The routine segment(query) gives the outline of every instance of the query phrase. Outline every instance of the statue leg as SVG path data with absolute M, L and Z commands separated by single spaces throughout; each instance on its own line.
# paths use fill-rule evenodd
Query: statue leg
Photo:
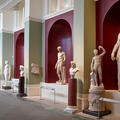
M 118 89 L 120 92 L 120 57 L 117 62 L 118 68 Z
M 60 66 L 58 64 L 57 69 L 57 73 L 59 81 L 61 81 L 62 80 L 60 70 Z
M 94 77 L 96 84 L 97 87 L 98 85 L 98 74 L 97 76 L 98 70 L 98 66 L 96 65 L 94 65 L 94 69 L 95 77 Z
M 99 82 L 100 85 L 102 85 L 102 69 L 100 65 L 99 64 L 98 70 Z

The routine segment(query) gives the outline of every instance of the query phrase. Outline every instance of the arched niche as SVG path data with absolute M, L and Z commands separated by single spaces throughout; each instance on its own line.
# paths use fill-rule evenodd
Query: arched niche
M 120 31 L 120 16 L 118 12 L 119 10 L 120 12 L 120 1 L 119 1 L 115 3 L 108 11 L 105 16 L 103 24 L 103 45 L 107 52 L 103 60 L 103 80 L 105 88 L 106 89 L 117 89 L 117 65 L 116 60 L 114 63 L 111 59 L 111 53 L 115 44 L 117 40 L 117 36 Z
M 19 66 L 22 65 L 24 65 L 24 32 L 20 33 L 17 37 L 15 44 L 15 63 L 14 72 L 14 76 L 15 78 L 19 78 L 20 74 Z
M 69 76 L 70 61 L 73 59 L 73 55 L 72 40 L 72 31 L 70 25 L 66 20 L 62 19 L 59 20 L 58 20 L 54 23 L 50 29 L 48 36 L 48 54 L 47 52 L 48 56 L 48 67 L 47 65 L 48 69 L 48 79 L 45 81 L 48 83 L 55 83 L 58 79 L 55 68 L 55 64 L 57 60 L 57 47 L 60 46 L 62 47 L 64 52 L 65 52 L 66 56 L 66 60 L 65 64 L 66 68 L 66 77 L 68 82 Z

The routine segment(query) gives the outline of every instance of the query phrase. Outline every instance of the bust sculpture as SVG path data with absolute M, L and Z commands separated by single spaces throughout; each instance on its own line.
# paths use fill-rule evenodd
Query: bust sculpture
M 5 61 L 4 74 L 5 81 L 6 83 L 9 79 L 10 81 L 11 73 L 11 68 L 8 61 L 6 59 Z
M 62 50 L 62 48 L 63 47 L 59 46 L 57 47 L 58 53 L 57 57 L 58 57 L 55 67 L 56 71 L 57 69 L 57 74 L 59 79 L 58 82 L 62 84 L 65 84 L 66 83 L 66 79 L 65 66 L 65 62 L 66 58 L 65 54 Z
M 20 65 L 20 77 L 24 77 L 24 66 L 22 65 Z
M 112 59 L 112 61 L 114 61 L 117 60 L 117 69 L 118 69 L 118 74 L 117 77 L 118 77 L 118 89 L 120 91 L 120 33 L 118 35 L 117 41 L 116 44 L 115 44 L 112 53 L 111 53 L 111 59 Z M 116 54 L 117 53 L 117 54 Z M 115 56 L 116 55 L 116 56 Z
M 71 67 L 69 71 L 70 73 L 71 79 L 74 79 L 75 74 L 80 70 L 76 67 L 76 63 L 73 61 L 71 61 Z
M 101 63 L 102 65 L 101 61 L 102 63 L 102 58 L 105 54 L 106 53 L 105 49 L 101 46 L 99 46 L 98 49 L 104 51 L 100 54 L 98 54 L 98 50 L 96 49 L 95 48 L 93 52 L 95 56 L 92 58 L 91 69 L 92 73 L 91 71 L 91 83 L 96 86 L 103 86 L 102 77 L 102 70 Z

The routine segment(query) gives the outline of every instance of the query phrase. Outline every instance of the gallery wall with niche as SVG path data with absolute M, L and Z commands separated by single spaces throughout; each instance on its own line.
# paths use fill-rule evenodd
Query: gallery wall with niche
M 101 0 L 101 1 L 97 3 L 97 16 L 100 16 L 96 18 L 97 22 L 97 42 L 96 40 L 97 46 L 102 45 L 106 50 L 106 54 L 103 59 L 103 66 L 102 64 L 103 72 L 103 81 L 105 88 L 105 89 L 110 90 L 117 90 L 117 64 L 115 60 L 114 63 L 111 59 L 111 54 L 114 46 L 117 40 L 117 36 L 120 31 L 120 18 L 118 12 L 119 10 L 120 12 L 120 0 L 118 3 L 118 0 L 110 0 L 112 1 L 107 0 L 105 1 Z M 103 7 L 103 3 L 104 5 L 106 7 Z
M 65 64 L 66 68 L 66 72 L 67 82 L 69 78 L 69 74 L 70 62 L 73 58 L 73 53 L 72 36 L 73 38 L 72 34 L 73 18 L 73 11 L 66 13 L 50 19 L 45 21 L 45 82 L 50 83 L 55 83 L 58 79 L 55 68 L 55 66 L 57 59 L 57 46 L 62 46 L 64 53 L 65 51 L 66 57 L 66 62 Z
M 24 65 L 24 29 L 21 30 L 14 33 L 14 56 L 15 54 L 14 59 L 14 76 L 15 78 L 19 78 L 20 74 L 19 66 L 22 65 Z

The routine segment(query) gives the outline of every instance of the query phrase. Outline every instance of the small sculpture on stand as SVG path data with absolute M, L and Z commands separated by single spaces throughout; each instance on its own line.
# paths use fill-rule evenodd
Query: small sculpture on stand
M 71 79 L 74 79 L 75 75 L 79 70 L 77 66 L 76 68 L 76 63 L 73 61 L 71 61 L 71 67 L 69 71 L 70 73 Z
M 4 74 L 5 81 L 3 85 L 2 86 L 3 89 L 11 89 L 11 84 L 10 80 L 11 76 L 11 66 L 9 64 L 8 60 L 5 60 Z
M 22 97 L 26 96 L 26 94 L 24 92 L 24 66 L 22 65 L 20 65 L 20 74 L 19 83 L 19 87 L 17 88 L 19 88 L 17 96 Z
M 111 58 L 113 62 L 114 61 L 117 60 L 117 64 L 118 74 L 117 72 L 118 76 L 118 89 L 120 92 L 120 34 L 119 32 L 116 44 L 114 46 L 113 50 L 111 54 Z M 116 55 L 116 53 L 117 53 L 117 54 Z
M 78 111 L 77 106 L 77 102 L 76 104 L 77 100 L 77 79 L 75 79 L 75 75 L 79 70 L 77 66 L 76 68 L 76 63 L 73 61 L 71 61 L 71 67 L 69 71 L 70 72 L 70 76 L 71 76 L 69 80 L 68 89 L 68 105 L 66 109 L 64 111 L 72 114 Z
M 56 83 L 64 85 L 65 83 L 66 85 L 66 77 L 65 66 L 65 62 L 66 58 L 65 54 L 62 50 L 62 47 L 60 46 L 57 47 L 58 52 L 58 56 L 57 54 L 58 59 L 56 63 L 55 68 L 57 70 L 57 74 L 59 79 Z
M 91 78 L 90 82 L 89 97 L 88 102 L 89 100 L 89 106 L 88 110 L 83 110 L 83 112 L 91 115 L 97 116 L 101 117 L 99 116 L 105 115 L 111 113 L 107 111 L 106 113 L 104 102 L 103 101 L 99 101 L 99 98 L 104 97 L 105 89 L 104 91 L 104 86 L 102 80 L 102 58 L 105 54 L 106 53 L 105 49 L 101 46 L 99 46 L 98 49 L 103 51 L 102 52 L 101 54 L 98 54 L 98 50 L 96 49 L 95 48 L 93 52 L 95 56 L 92 59 L 91 68 L 91 72 L 90 74 Z

